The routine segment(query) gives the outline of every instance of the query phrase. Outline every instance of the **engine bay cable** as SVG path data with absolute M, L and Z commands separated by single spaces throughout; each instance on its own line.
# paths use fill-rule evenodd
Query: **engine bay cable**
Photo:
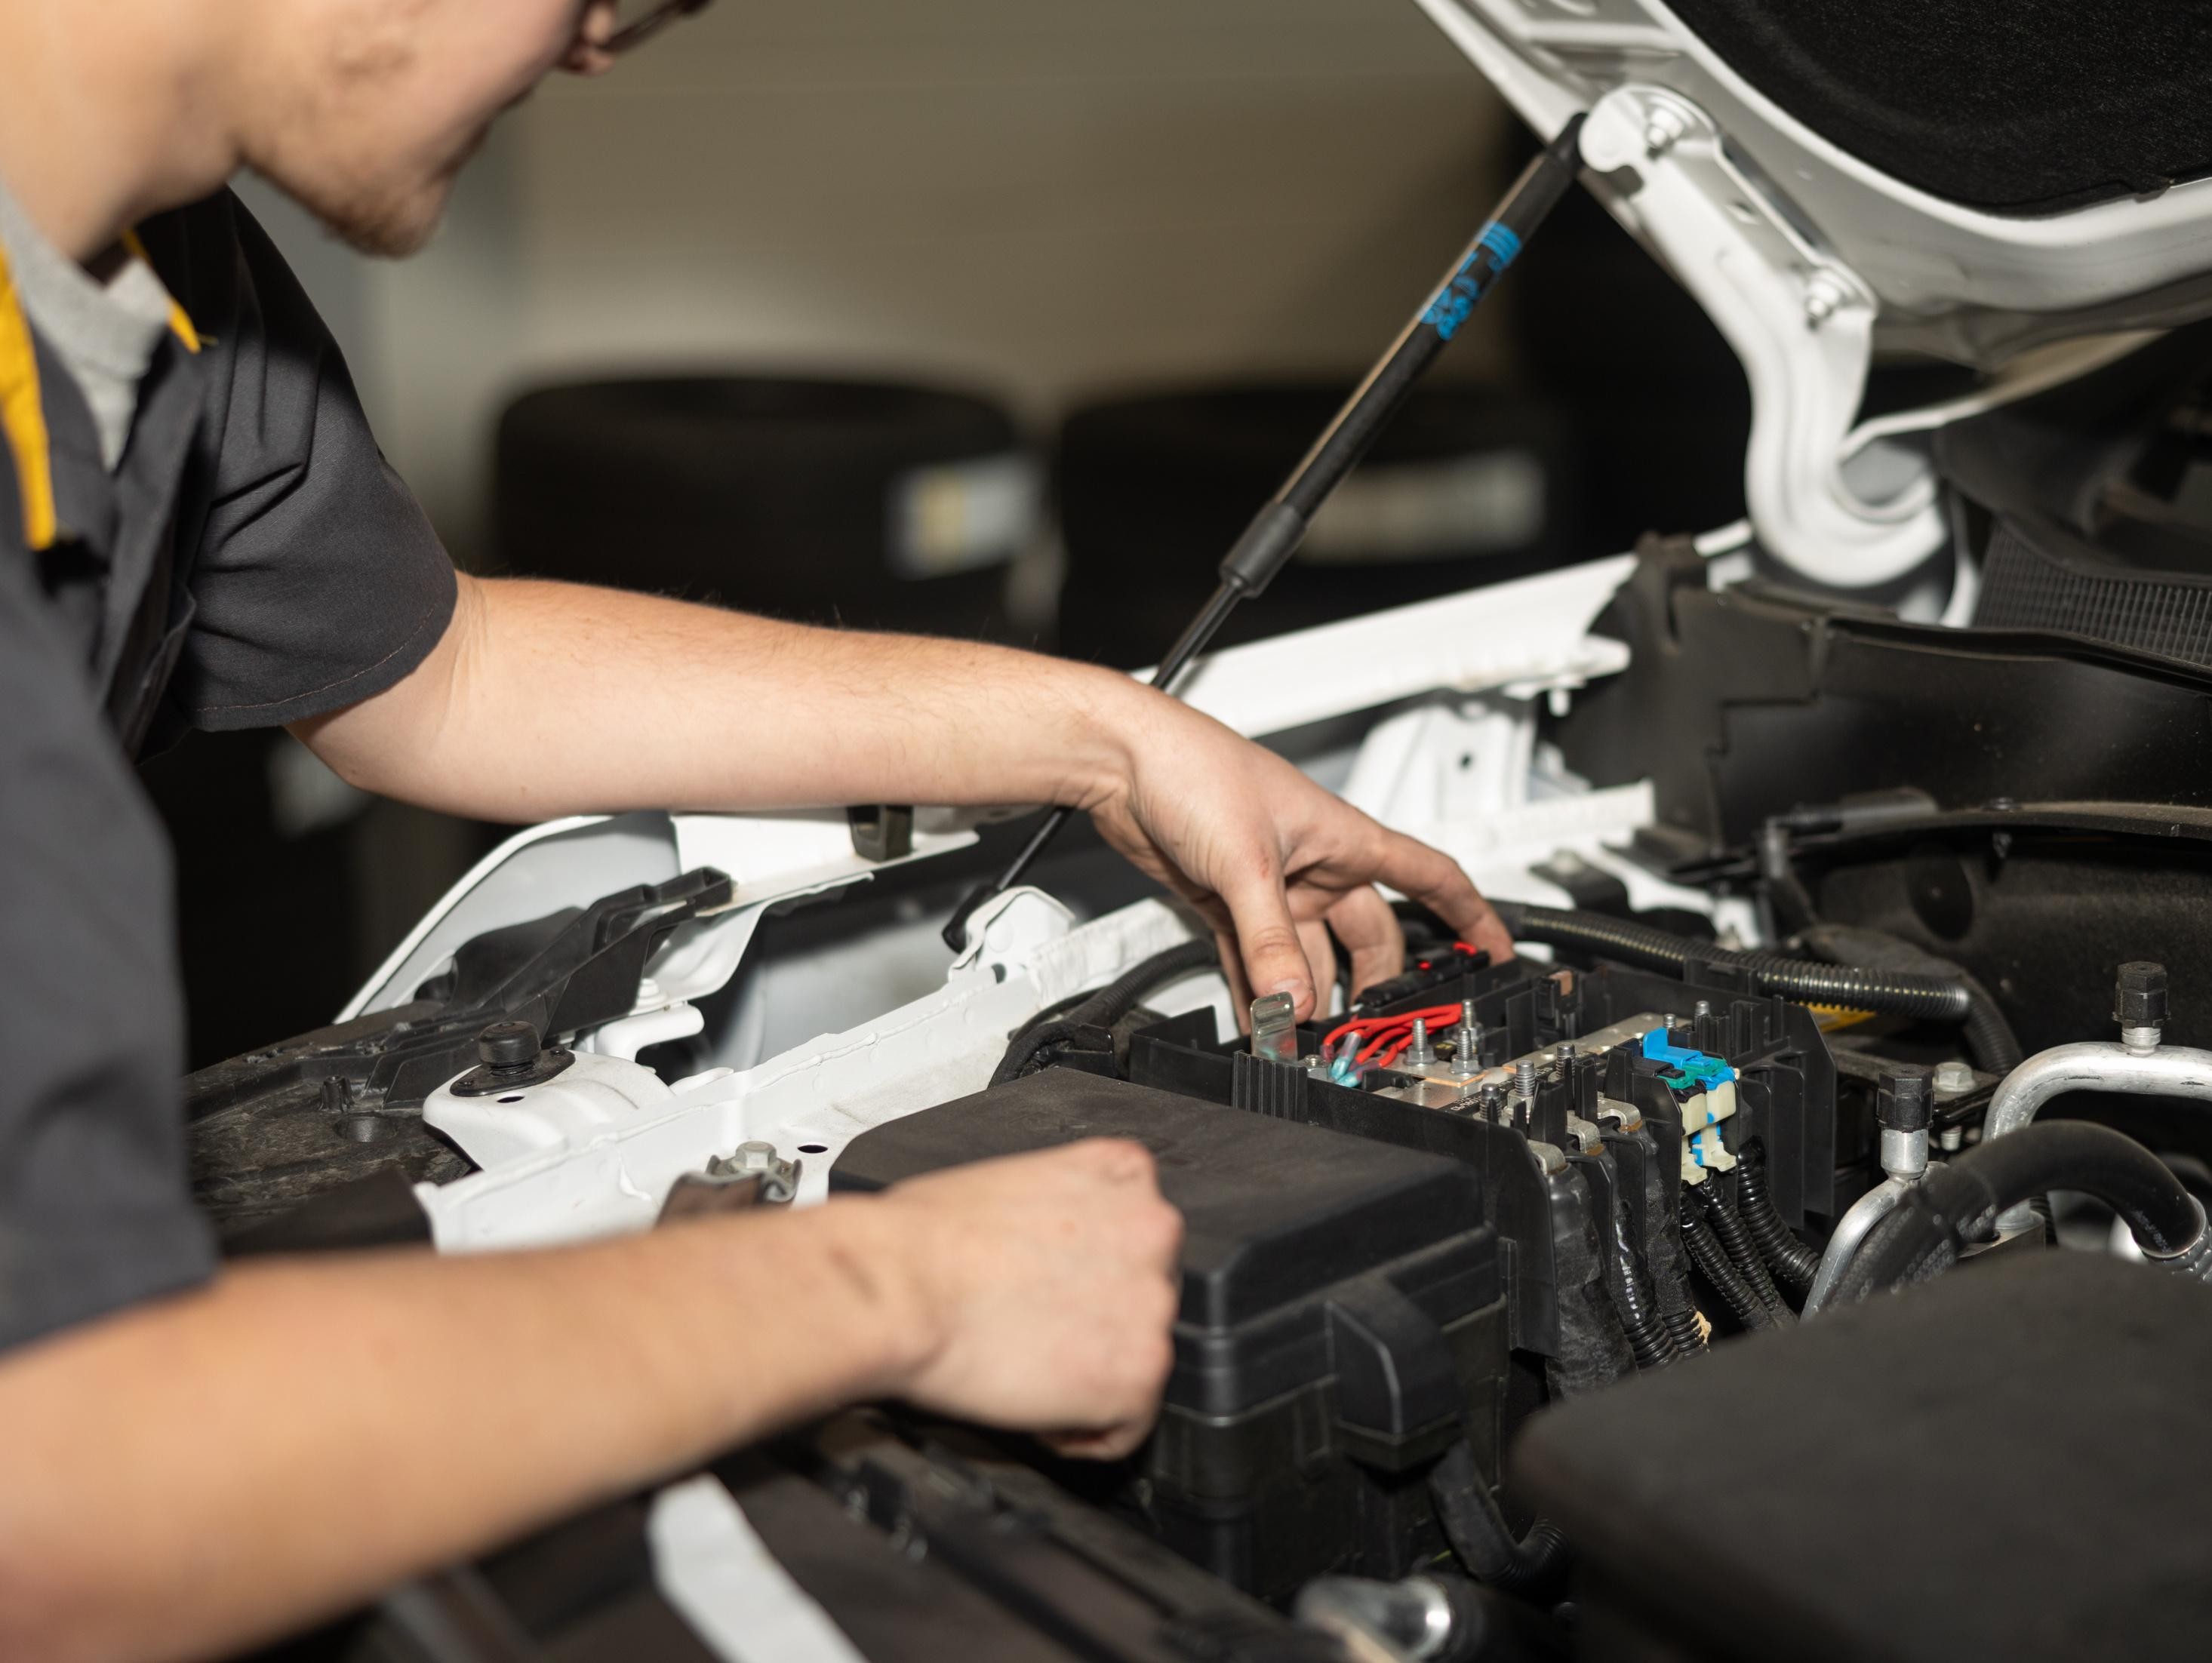
M 1524 1591 L 1544 1584 L 1564 1567 L 1566 1546 L 1564 1535 L 1548 1521 L 1536 1519 L 1524 1534 L 1516 1536 L 1505 1521 L 1466 1441 L 1455 1442 L 1431 1471 L 1429 1487 L 1439 1520 L 1454 1551 L 1471 1575 L 1479 1581 L 1510 1591 Z
M 2011 1024 L 1985 986 L 1963 967 L 1892 934 L 1860 926 L 1816 923 L 1801 932 L 1799 938 L 1817 958 L 1827 962 L 1891 973 L 1908 973 L 1956 980 L 1967 990 L 1968 1002 L 1963 1035 L 1970 1059 L 1983 1071 L 2002 1076 L 2008 1073 L 2023 1060 L 2023 1048 Z
M 1738 1211 L 1728 1196 L 1720 1192 L 1718 1179 L 1711 1179 L 1694 1191 L 1698 1207 L 1731 1265 L 1778 1327 L 1792 1326 L 1797 1316 L 1783 1296 Z
M 1786 1284 L 1801 1299 L 1809 1290 L 1819 1266 L 1820 1253 L 1793 1232 L 1773 1205 L 1767 1182 L 1764 1144 L 1753 1138 L 1738 1153 L 1737 1181 L 1738 1210 L 1759 1253 L 1778 1282 Z
M 1937 975 L 1827 964 L 1769 950 L 1737 950 L 1687 938 L 1635 921 L 1599 914 L 1502 901 L 1492 903 L 1508 931 L 1517 940 L 1586 950 L 1626 962 L 1680 975 L 1692 962 L 1750 973 L 1764 988 L 1796 1000 L 1952 1023 L 1967 1021 L 1972 994 L 1959 980 Z
M 1210 941 L 1191 940 L 1172 946 L 1136 964 L 1109 984 L 1085 996 L 1058 1018 L 1033 1023 L 1017 1033 L 989 1082 L 997 1086 L 1045 1066 L 1054 1052 L 1069 1045 L 1086 1029 L 1110 1029 L 1136 1008 L 1146 995 L 1166 984 L 1217 965 L 1218 950 Z
M 1780 1326 L 1775 1316 L 1737 1270 L 1705 1217 L 1692 1207 L 1686 1207 L 1680 1220 L 1683 1240 L 1696 1269 L 1720 1296 L 1740 1325 L 1747 1331 L 1762 1332 Z

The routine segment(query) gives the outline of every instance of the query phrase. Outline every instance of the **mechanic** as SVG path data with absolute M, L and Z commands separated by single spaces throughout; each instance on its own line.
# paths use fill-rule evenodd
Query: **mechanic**
M 1229 730 L 1113 672 L 981 646 L 810 629 L 644 596 L 457 575 L 422 513 L 380 458 L 338 354 L 280 256 L 222 183 L 251 166 L 366 252 L 400 256 L 422 246 L 488 124 L 556 67 L 588 74 L 696 2 L 618 12 L 613 0 L 0 0 L 0 1657 L 205 1655 L 286 1630 L 544 1520 L 844 1402 L 890 1397 L 1116 1456 L 1147 1431 L 1167 1369 L 1179 1226 L 1139 1146 L 1094 1142 L 780 1216 L 721 1218 L 576 1249 L 452 1259 L 398 1252 L 222 1266 L 185 1182 L 169 858 L 131 762 L 183 731 L 283 725 L 355 785 L 452 814 L 511 820 L 671 806 L 735 810 L 877 801 L 1068 804 L 1211 921 L 1238 989 L 1291 992 L 1304 1014 L 1335 980 L 1334 935 L 1362 982 L 1395 972 L 1403 945 L 1377 881 L 1428 903 L 1473 942 L 1510 952 L 1494 916 L 1446 858 L 1381 828 Z

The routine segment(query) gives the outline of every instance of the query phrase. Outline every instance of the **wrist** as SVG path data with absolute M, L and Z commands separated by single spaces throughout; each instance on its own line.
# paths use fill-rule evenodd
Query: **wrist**
M 860 1347 L 854 1397 L 898 1396 L 944 1348 L 948 1325 L 928 1272 L 934 1249 L 886 1195 L 843 1195 L 803 1213 L 817 1234 L 816 1249 L 824 1271 L 857 1308 L 836 1319 Z
M 1129 794 L 1142 756 L 1161 740 L 1163 707 L 1173 711 L 1172 701 L 1123 673 L 1088 665 L 1070 665 L 1069 709 L 1077 737 L 1066 752 L 1066 772 L 1054 801 L 1089 813 Z

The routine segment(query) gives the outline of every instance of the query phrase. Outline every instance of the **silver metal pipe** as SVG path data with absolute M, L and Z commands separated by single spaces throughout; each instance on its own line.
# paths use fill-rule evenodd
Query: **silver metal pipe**
M 1861 1197 L 1838 1221 L 1826 1245 L 1802 1308 L 1802 1314 L 1808 1318 L 1824 1308 L 1833 1295 L 1860 1246 L 1876 1224 L 1894 1210 L 1917 1181 L 1891 1175 Z
M 2070 1092 L 2087 1090 L 2212 1101 L 2212 1050 L 2107 1041 L 2087 1041 L 2057 1047 L 2027 1059 L 2006 1077 L 1991 1100 L 1984 1124 L 1984 1140 L 2017 1132 L 2029 1125 L 2045 1103 Z M 1996 1221 L 2000 1235 L 2009 1235 L 2033 1227 L 2033 1208 L 2025 1204 L 2007 1210 Z M 2156 1029 L 2136 1032 L 2154 1036 Z

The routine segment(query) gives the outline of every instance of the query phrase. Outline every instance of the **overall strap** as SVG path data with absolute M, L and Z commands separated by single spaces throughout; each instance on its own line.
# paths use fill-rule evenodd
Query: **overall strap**
M 3 247 L 0 249 L 0 428 L 14 464 L 22 507 L 26 544 L 35 552 L 52 547 L 58 534 L 50 446 L 36 355 L 30 328 L 15 286 Z M 183 307 L 172 298 L 169 307 L 169 329 L 188 353 L 198 354 L 203 341 Z M 120 240 L 128 254 L 153 269 L 136 231 L 125 230 Z
M 54 544 L 57 529 L 50 449 L 37 361 L 29 325 L 17 296 L 4 249 L 0 249 L 0 428 L 12 458 L 23 513 L 25 541 L 32 551 L 41 551 Z
M 202 339 L 191 320 L 181 305 L 172 297 L 169 301 L 168 321 L 171 331 L 187 352 L 197 355 L 201 349 Z M 125 229 L 119 240 L 127 253 L 151 270 L 155 270 L 135 229 Z

